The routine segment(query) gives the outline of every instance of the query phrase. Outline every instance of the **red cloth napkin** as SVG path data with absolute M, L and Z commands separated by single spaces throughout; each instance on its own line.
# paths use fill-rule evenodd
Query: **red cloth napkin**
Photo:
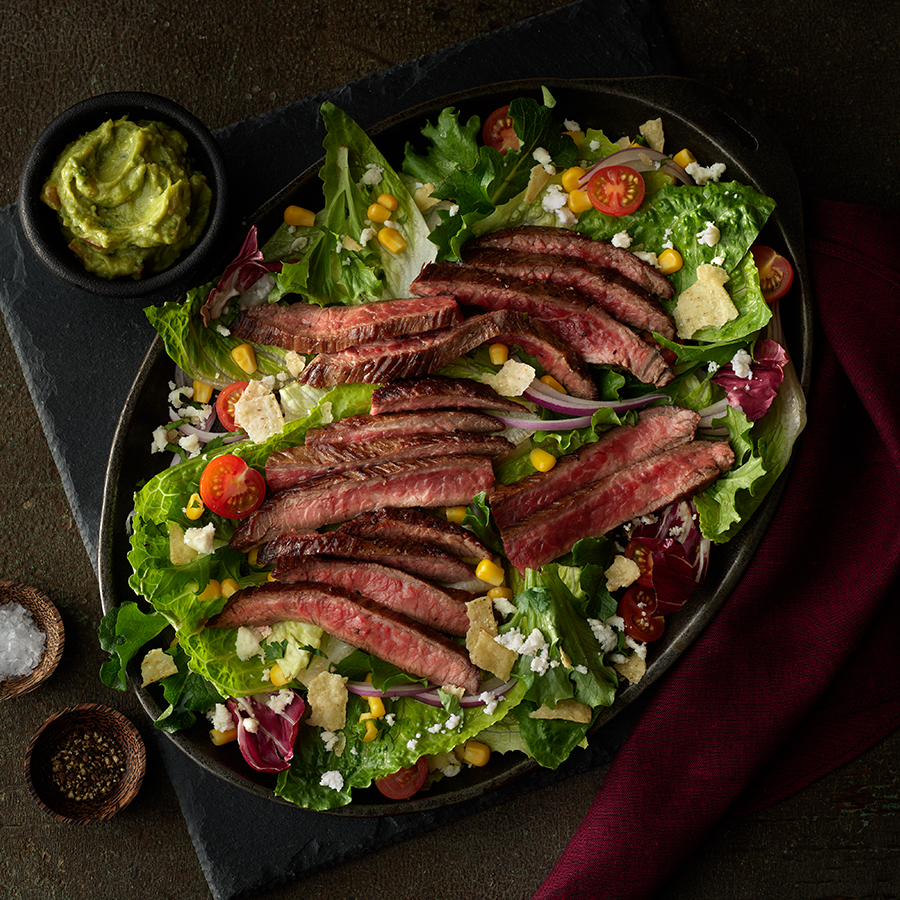
M 712 623 L 665 677 L 614 762 L 585 819 L 534 899 L 651 898 L 716 825 L 780 801 L 868 749 L 900 725 L 900 674 L 895 647 L 900 628 L 900 406 L 895 393 L 900 377 L 896 343 L 900 322 L 899 216 L 886 210 L 813 200 L 807 208 L 807 261 L 814 301 L 813 363 L 807 427 L 797 444 L 795 462 L 783 499 L 747 573 Z

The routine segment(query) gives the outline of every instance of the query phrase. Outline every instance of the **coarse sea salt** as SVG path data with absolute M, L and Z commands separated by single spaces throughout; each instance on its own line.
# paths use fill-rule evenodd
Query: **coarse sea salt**
M 46 637 L 36 625 L 32 614 L 18 603 L 8 602 L 0 607 L 0 681 L 12 677 L 20 677 L 30 674 L 39 662 L 43 653 Z

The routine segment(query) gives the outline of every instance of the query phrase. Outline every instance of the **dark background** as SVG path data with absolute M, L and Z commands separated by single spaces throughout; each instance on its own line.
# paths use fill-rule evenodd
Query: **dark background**
M 86 96 L 114 90 L 151 90 L 183 103 L 216 129 L 565 4 L 564 0 L 515 0 L 412 3 L 395 0 L 270 0 L 167 2 L 44 0 L 4 0 L 0 11 L 0 207 L 16 200 L 18 173 L 30 145 L 53 116 Z M 97 584 L 9 338 L 0 328 L 3 426 L 0 430 L 0 579 L 25 582 L 43 589 L 61 608 L 67 631 L 67 651 L 56 674 L 41 690 L 5 705 L 0 742 L 0 898 L 117 899 L 123 896 L 204 900 L 210 896 L 173 791 L 158 759 L 151 755 L 145 786 L 132 806 L 110 823 L 76 828 L 57 826 L 34 806 L 20 776 L 25 741 L 49 713 L 87 698 L 114 705 L 144 723 L 135 698 L 104 689 L 95 675 L 102 657 L 94 639 L 101 612 Z M 789 150 L 805 195 L 899 208 L 898 136 L 900 5 L 896 2 L 766 2 L 733 4 L 700 0 L 657 0 L 655 5 L 683 74 L 731 92 L 767 120 Z M 717 832 L 665 892 L 673 900 L 760 898 L 884 898 L 900 896 L 898 792 L 900 735 L 896 735 L 784 803 Z M 599 769 L 266 895 L 271 898 L 426 897 L 526 898 L 538 887 L 587 810 L 606 769 Z M 98 380 L 117 379 L 98 362 Z

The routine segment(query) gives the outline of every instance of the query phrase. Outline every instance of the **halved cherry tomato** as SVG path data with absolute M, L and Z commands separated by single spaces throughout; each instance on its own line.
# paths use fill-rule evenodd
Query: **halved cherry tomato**
M 510 149 L 519 150 L 519 140 L 514 130 L 513 120 L 509 116 L 509 105 L 498 108 L 485 121 L 482 132 L 483 141 L 486 145 L 495 149 L 503 155 Z
M 245 518 L 254 512 L 263 502 L 266 491 L 266 484 L 262 475 L 238 456 L 231 454 L 224 454 L 211 460 L 204 469 L 200 478 L 199 491 L 204 504 L 215 514 L 231 519 Z
M 234 421 L 234 407 L 248 385 L 248 381 L 232 383 L 220 391 L 216 401 L 216 410 L 220 422 L 229 432 L 236 432 L 238 428 Z
M 772 303 L 782 297 L 791 286 L 793 278 L 793 269 L 789 261 L 771 248 L 761 245 L 755 245 L 751 249 L 755 263 L 759 271 L 760 283 L 764 299 L 768 303 Z
M 419 758 L 414 766 L 400 770 L 375 781 L 375 785 L 382 794 L 392 799 L 405 799 L 415 794 L 422 786 L 428 774 L 428 765 L 427 760 L 424 756 Z
M 619 603 L 618 614 L 624 621 L 625 632 L 637 641 L 650 642 L 659 638 L 664 630 L 664 620 L 662 616 L 655 615 L 657 604 L 655 595 L 652 590 L 640 585 L 634 585 L 626 591 Z
M 594 207 L 607 215 L 620 216 L 632 213 L 640 206 L 645 194 L 645 185 L 642 176 L 629 166 L 614 165 L 600 169 L 591 176 L 586 188 L 589 197 Z

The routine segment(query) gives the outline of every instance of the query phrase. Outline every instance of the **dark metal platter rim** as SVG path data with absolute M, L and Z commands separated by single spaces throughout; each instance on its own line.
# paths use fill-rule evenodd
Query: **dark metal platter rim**
M 767 229 L 794 260 L 801 295 L 786 333 L 797 345 L 792 355 L 803 390 L 808 394 L 811 363 L 811 299 L 805 263 L 801 198 L 787 152 L 768 126 L 728 94 L 698 82 L 670 76 L 636 78 L 572 81 L 553 79 L 508 82 L 450 94 L 399 113 L 365 130 L 375 138 L 404 132 L 448 106 L 481 108 L 483 114 L 513 97 L 537 92 L 545 85 L 559 101 L 576 100 L 623 105 L 634 113 L 622 133 L 631 133 L 649 117 L 662 116 L 667 135 L 681 133 L 704 144 L 707 162 L 725 161 L 731 174 L 778 200 L 778 208 Z M 166 410 L 152 411 L 155 374 L 168 380 L 167 360 L 160 337 L 156 336 L 143 362 L 119 420 L 107 469 L 101 518 L 98 568 L 103 612 L 129 599 L 140 600 L 127 586 L 125 522 L 136 486 L 149 475 L 150 468 L 134 461 L 149 456 L 149 429 L 134 426 L 136 416 L 157 424 Z M 788 477 L 786 471 L 739 535 L 728 546 L 716 547 L 708 583 L 686 608 L 671 618 L 668 633 L 654 653 L 642 681 L 621 690 L 614 704 L 601 714 L 592 731 L 593 735 L 660 679 L 708 624 L 740 580 L 776 510 Z M 516 761 L 504 757 L 466 783 L 465 773 L 409 800 L 390 804 L 362 799 L 327 813 L 335 815 L 370 817 L 429 811 L 472 800 L 534 772 L 538 764 L 522 756 Z M 220 748 L 213 748 L 201 724 L 188 732 L 167 735 L 190 760 L 211 774 L 262 799 L 295 809 L 294 805 L 273 794 L 274 780 L 243 769 Z M 322 162 L 315 163 L 263 205 L 243 225 L 256 224 L 263 239 L 276 226 L 284 205 L 309 192 Z M 154 694 L 141 686 L 135 660 L 129 669 L 129 680 L 147 714 L 154 720 L 162 711 Z M 699 123 L 715 118 L 718 128 L 711 134 Z M 357 795 L 376 793 L 373 787 Z

